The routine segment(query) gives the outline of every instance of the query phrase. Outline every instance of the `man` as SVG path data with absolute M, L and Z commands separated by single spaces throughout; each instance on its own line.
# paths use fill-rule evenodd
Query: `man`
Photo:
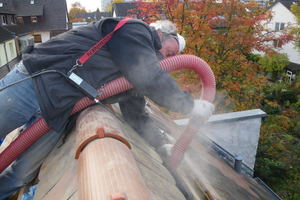
M 145 103 L 144 96 L 173 111 L 184 113 L 190 113 L 203 118 L 208 118 L 213 112 L 213 105 L 205 101 L 193 101 L 190 95 L 180 90 L 170 76 L 158 66 L 159 59 L 177 54 L 184 46 L 183 38 L 177 34 L 176 27 L 170 21 L 158 21 L 150 26 L 141 21 L 131 19 L 121 29 L 115 32 L 109 42 L 86 62 L 83 66 L 76 68 L 73 72 L 89 83 L 92 87 L 97 88 L 114 79 L 123 76 L 133 85 L 134 89 L 104 100 L 103 103 L 113 103 L 118 102 L 125 119 L 139 132 L 143 132 L 143 126 L 149 124 L 148 116 L 144 109 Z M 0 91 L 0 139 L 16 128 L 24 124 L 29 125 L 42 116 L 53 130 L 46 134 L 23 154 L 0 175 L 0 200 L 3 199 L 34 178 L 44 158 L 59 140 L 69 121 L 71 111 L 75 103 L 85 95 L 58 73 L 45 73 Z M 22 61 L 5 77 L 0 81 L 0 88 L 4 87 L 21 79 L 28 77 L 32 74 L 47 70 L 56 70 L 62 73 L 67 74 L 81 56 L 106 35 L 110 33 L 121 19 L 115 18 L 107 18 L 102 20 L 74 30 L 69 31 L 35 47 L 23 54 Z

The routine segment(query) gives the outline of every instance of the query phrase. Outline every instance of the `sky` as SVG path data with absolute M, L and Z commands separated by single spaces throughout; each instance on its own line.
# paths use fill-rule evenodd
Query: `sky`
M 96 9 L 100 7 L 100 0 L 67 0 L 68 11 L 71 7 L 72 2 L 73 3 L 78 2 L 88 11 L 96 11 Z

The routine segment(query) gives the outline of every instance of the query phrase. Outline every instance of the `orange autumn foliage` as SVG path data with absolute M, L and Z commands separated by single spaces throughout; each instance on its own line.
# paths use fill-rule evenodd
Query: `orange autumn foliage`
M 259 107 L 263 97 L 262 90 L 266 83 L 266 78 L 260 75 L 262 70 L 258 64 L 247 59 L 247 56 L 254 50 L 267 51 L 271 51 L 270 46 L 266 45 L 265 41 L 272 41 L 275 37 L 275 33 L 266 31 L 263 24 L 270 20 L 271 14 L 254 2 L 245 3 L 235 0 L 223 0 L 221 4 L 213 0 L 159 0 L 161 1 L 144 2 L 136 1 L 137 8 L 131 11 L 132 15 L 142 19 L 147 22 L 151 22 L 160 19 L 168 19 L 176 23 L 179 33 L 183 35 L 186 39 L 187 43 L 184 53 L 198 56 L 205 60 L 211 67 L 214 72 L 216 78 L 218 91 L 222 91 L 222 95 L 218 96 L 216 101 L 219 111 L 229 110 L 236 111 L 255 108 Z M 199 93 L 199 82 L 196 75 L 191 72 L 174 72 L 174 76 L 178 81 L 181 87 L 193 93 Z

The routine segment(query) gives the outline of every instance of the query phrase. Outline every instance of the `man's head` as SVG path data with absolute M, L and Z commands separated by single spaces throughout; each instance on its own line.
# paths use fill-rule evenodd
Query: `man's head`
M 185 46 L 185 41 L 183 37 L 177 33 L 177 30 L 175 24 L 167 20 L 160 20 L 150 24 L 150 26 L 154 28 L 157 31 L 162 43 L 162 47 L 160 50 L 160 52 L 164 57 L 173 56 L 177 54 L 183 50 Z

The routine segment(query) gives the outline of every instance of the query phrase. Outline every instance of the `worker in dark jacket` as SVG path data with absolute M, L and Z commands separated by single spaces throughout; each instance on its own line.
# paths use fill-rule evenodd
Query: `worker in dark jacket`
M 122 112 L 126 120 L 138 131 L 142 131 L 142 125 L 147 124 L 148 116 L 144 109 L 145 104 L 144 95 L 160 105 L 174 111 L 187 114 L 192 113 L 197 116 L 207 119 L 213 112 L 213 105 L 205 101 L 198 101 L 194 102 L 190 95 L 180 90 L 170 76 L 158 66 L 159 59 L 175 55 L 184 48 L 184 39 L 177 34 L 176 27 L 170 21 L 159 21 L 149 25 L 141 21 L 132 19 L 116 32 L 107 44 L 95 54 L 81 67 L 77 67 L 73 72 L 95 88 L 99 88 L 106 83 L 123 75 L 132 84 L 134 89 L 117 96 L 104 100 L 103 103 L 114 103 L 118 101 Z M 28 126 L 42 116 L 53 130 L 46 134 L 32 146 L 0 175 L 0 200 L 5 198 L 22 186 L 30 181 L 36 176 L 37 170 L 44 158 L 58 141 L 69 122 L 70 114 L 75 103 L 86 95 L 58 73 L 42 73 L 42 74 L 0 91 L 0 139 L 16 128 L 23 125 Z M 58 36 L 29 50 L 23 54 L 22 61 L 5 77 L 0 81 L 0 89 L 19 80 L 46 70 L 55 70 L 65 74 L 69 72 L 81 56 L 106 35 L 110 33 L 121 19 L 115 18 L 107 18 L 100 21 L 69 31 Z

